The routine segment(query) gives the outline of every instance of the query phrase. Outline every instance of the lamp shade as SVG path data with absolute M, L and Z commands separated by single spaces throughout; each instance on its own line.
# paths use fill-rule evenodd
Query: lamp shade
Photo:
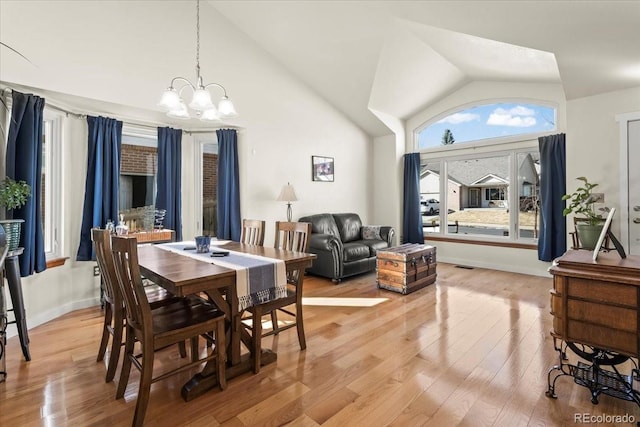
M 232 102 L 227 96 L 224 96 L 220 101 L 218 106 L 218 110 L 220 114 L 226 117 L 235 117 L 238 115 Z
M 158 105 L 164 112 L 169 111 L 176 110 L 180 106 L 181 100 L 179 95 L 177 91 L 173 88 L 169 88 L 163 92 L 161 99 L 158 103 Z
M 203 88 L 199 88 L 194 91 L 191 103 L 188 106 L 197 111 L 203 111 L 212 108 L 213 106 L 211 95 L 208 91 Z
M 176 107 L 172 109 L 167 112 L 167 116 L 180 119 L 186 119 L 190 118 L 187 108 L 184 102 L 180 101 Z
M 293 186 L 288 183 L 288 184 L 283 186 L 281 191 L 280 194 L 276 200 L 277 201 L 283 201 L 288 202 L 297 201 L 297 199 Z
M 203 111 L 200 116 L 200 120 L 205 121 L 219 121 L 220 119 L 218 112 L 215 106 L 212 106 L 212 107 L 208 109 Z

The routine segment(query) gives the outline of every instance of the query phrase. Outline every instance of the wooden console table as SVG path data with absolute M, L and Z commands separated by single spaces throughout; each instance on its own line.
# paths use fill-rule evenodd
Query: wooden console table
M 551 313 L 553 317 L 553 329 L 554 345 L 560 356 L 560 363 L 549 370 L 547 396 L 555 398 L 555 381 L 562 376 L 572 376 L 576 383 L 590 389 L 593 403 L 597 405 L 599 394 L 605 394 L 640 404 L 640 373 L 638 369 L 638 359 L 640 355 L 640 256 L 632 256 L 622 259 L 617 252 L 600 253 L 597 262 L 592 261 L 592 251 L 570 250 L 557 260 L 549 270 L 554 278 L 551 294 Z M 571 365 L 567 358 L 567 348 L 583 360 Z M 623 372 L 617 367 L 624 363 L 632 366 L 630 372 Z

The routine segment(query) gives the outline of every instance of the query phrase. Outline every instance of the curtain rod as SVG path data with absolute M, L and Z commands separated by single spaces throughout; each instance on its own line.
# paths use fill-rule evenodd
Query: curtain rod
M 72 111 L 67 108 L 56 105 L 45 99 L 46 106 L 62 112 L 73 117 L 81 119 L 85 118 L 89 115 L 96 115 L 107 116 L 110 114 L 100 113 L 94 113 L 90 114 L 84 113 L 79 113 L 75 111 Z M 169 125 L 171 124 L 159 123 L 145 122 L 128 119 L 120 119 L 123 123 L 127 125 L 152 129 L 156 129 L 159 127 L 172 127 L 176 125 Z M 194 134 L 209 133 L 214 133 L 218 130 L 224 127 L 217 127 L 219 128 L 205 129 L 200 129 L 192 130 L 182 129 L 183 132 L 190 135 Z M 9 86 L 2 88 L 2 92 L 12 94 L 14 90 Z M 226 126 L 223 128 L 234 129 L 240 133 L 241 129 L 233 126 Z M 43 95 L 42 98 L 46 98 Z

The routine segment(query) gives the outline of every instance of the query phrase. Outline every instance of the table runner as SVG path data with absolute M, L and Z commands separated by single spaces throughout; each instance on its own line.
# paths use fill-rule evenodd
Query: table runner
M 191 241 L 182 241 L 155 245 L 160 248 L 205 262 L 236 270 L 236 284 L 239 303 L 239 310 L 243 310 L 254 305 L 266 302 L 286 296 L 286 269 L 284 261 L 256 255 L 233 251 L 228 251 L 229 255 L 222 257 L 211 257 L 211 252 L 198 254 L 195 250 L 195 243 Z M 223 250 L 214 247 L 211 251 Z M 194 248 L 193 250 L 185 250 L 185 248 Z

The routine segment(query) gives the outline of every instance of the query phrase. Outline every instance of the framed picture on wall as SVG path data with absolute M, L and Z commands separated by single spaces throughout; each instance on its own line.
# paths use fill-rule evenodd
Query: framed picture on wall
M 312 181 L 334 182 L 334 158 L 330 157 L 318 156 L 312 156 Z

